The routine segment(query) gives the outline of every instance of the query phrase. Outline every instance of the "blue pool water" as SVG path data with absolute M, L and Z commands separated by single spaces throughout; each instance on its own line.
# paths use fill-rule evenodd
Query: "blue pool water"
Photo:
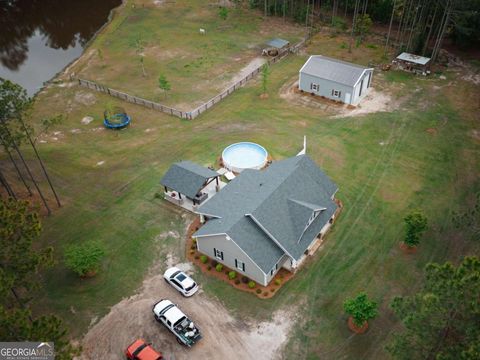
M 267 150 L 261 146 L 255 143 L 247 142 L 239 142 L 231 145 L 224 149 L 222 156 L 223 162 L 225 167 L 230 170 L 238 173 L 245 169 L 259 169 L 265 166 L 268 156 Z

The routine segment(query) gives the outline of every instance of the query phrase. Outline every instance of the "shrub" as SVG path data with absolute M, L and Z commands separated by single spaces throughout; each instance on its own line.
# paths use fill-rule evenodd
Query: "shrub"
M 157 191 L 154 195 L 154 198 L 159 199 L 163 198 L 163 194 L 158 192 Z
M 228 10 L 227 8 L 222 6 L 223 7 L 219 7 L 218 13 L 219 17 L 223 20 L 226 20 L 228 16 Z
M 236 273 L 235 271 L 230 271 L 228 274 L 229 279 L 233 280 L 234 279 L 235 279 L 237 274 Z
M 196 251 L 192 249 L 191 251 L 190 249 L 190 254 L 192 254 L 192 256 L 195 252 Z
M 216 267 L 215 266 L 217 272 L 221 272 L 223 269 L 223 265 L 221 264 L 217 264 Z
M 344 303 L 344 310 L 348 315 L 352 316 L 354 324 L 359 327 L 363 325 L 367 320 L 374 318 L 377 314 L 377 305 L 374 301 L 369 301 L 366 294 L 362 292 L 358 294 L 356 298 L 352 299 L 347 299 Z
M 267 297 L 268 296 L 268 292 L 266 290 L 263 294 L 263 296 Z
M 269 290 L 273 293 L 276 291 L 274 290 L 276 289 L 272 288 Z
M 280 279 L 276 279 L 275 282 L 276 285 L 279 286 L 281 285 L 281 280 Z
M 208 260 L 208 257 L 205 255 L 201 255 L 200 257 L 200 261 L 204 264 L 206 264 Z
M 407 246 L 412 247 L 418 245 L 420 241 L 421 234 L 426 230 L 428 221 L 422 211 L 418 210 L 414 210 L 407 215 L 404 219 L 405 225 L 405 237 L 404 242 Z
M 102 260 L 105 255 L 103 247 L 97 241 L 89 241 L 82 244 L 77 244 L 69 246 L 65 251 L 65 263 L 67 267 L 79 275 L 84 276 L 90 273 L 94 273 L 98 271 Z
M 247 284 L 249 281 L 248 277 L 244 276 L 243 275 L 241 279 L 242 283 Z
M 194 237 L 192 240 L 192 244 L 195 245 L 197 244 L 197 241 Z
M 207 269 L 209 271 L 213 268 L 210 266 L 208 266 Z
M 192 245 L 191 248 L 191 250 L 196 250 L 196 246 L 194 245 Z
M 240 284 L 240 280 L 238 279 L 236 279 L 235 282 L 236 285 L 239 285 Z
M 197 256 L 196 254 L 195 259 L 198 260 L 199 258 L 198 254 Z
M 214 267 L 216 267 L 218 263 L 218 261 L 214 260 L 211 261 L 211 266 Z
M 260 294 L 261 293 L 261 289 L 258 288 L 256 291 L 257 294 Z
M 249 281 L 248 283 L 248 287 L 251 289 L 253 289 L 256 285 L 257 284 L 253 281 Z

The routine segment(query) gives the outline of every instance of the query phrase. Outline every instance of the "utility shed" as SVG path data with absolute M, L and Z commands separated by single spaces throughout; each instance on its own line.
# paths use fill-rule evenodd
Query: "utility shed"
M 176 193 L 174 197 L 178 195 L 178 199 L 182 201 L 182 194 L 193 201 L 194 204 L 199 204 L 208 198 L 206 193 L 202 193 L 202 189 L 206 187 L 210 183 L 215 180 L 218 187 L 218 177 L 220 176 L 217 172 L 201 166 L 189 161 L 182 161 L 177 163 L 173 164 L 161 180 L 160 184 L 164 186 L 165 190 L 165 195 L 171 197 L 172 190 Z
M 299 90 L 309 93 L 356 106 L 367 93 L 371 85 L 373 73 L 373 68 L 366 67 L 320 55 L 312 55 L 299 71 Z
M 425 57 L 404 52 L 397 56 L 393 63 L 397 68 L 402 70 L 411 72 L 422 75 L 428 75 L 430 72 L 430 58 Z
M 271 40 L 266 44 L 270 47 L 272 47 L 278 49 L 282 49 L 288 47 L 290 43 L 286 40 L 278 38 L 276 38 Z

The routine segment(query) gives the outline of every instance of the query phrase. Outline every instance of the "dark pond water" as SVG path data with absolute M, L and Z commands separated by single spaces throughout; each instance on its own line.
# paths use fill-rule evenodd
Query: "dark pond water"
M 16 82 L 25 88 L 30 96 L 38 91 L 44 82 L 49 80 L 69 63 L 80 56 L 86 43 L 108 19 L 109 12 L 120 4 L 122 0 L 0 0 L 0 77 Z

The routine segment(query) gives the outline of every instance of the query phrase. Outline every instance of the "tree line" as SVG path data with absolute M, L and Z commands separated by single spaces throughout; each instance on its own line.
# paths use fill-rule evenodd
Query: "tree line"
M 459 46 L 466 47 L 480 43 L 480 0 L 339 0 L 249 0 L 250 7 L 262 10 L 265 16 L 280 16 L 284 18 L 291 18 L 307 27 L 313 27 L 327 25 L 335 25 L 337 19 L 342 19 L 351 23 L 352 31 L 352 37 L 357 33 L 356 29 L 359 21 L 363 21 L 367 16 L 374 22 L 389 25 L 385 43 L 386 50 L 390 46 L 398 53 L 404 51 L 432 57 L 435 61 L 443 43 L 444 39 L 448 37 Z

